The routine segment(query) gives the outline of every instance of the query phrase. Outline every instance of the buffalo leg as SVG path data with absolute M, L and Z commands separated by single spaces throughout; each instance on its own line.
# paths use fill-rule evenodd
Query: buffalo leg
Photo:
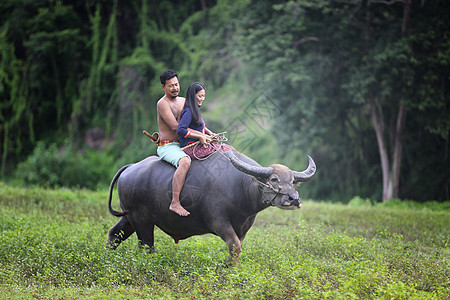
M 112 227 L 109 229 L 108 233 L 108 237 L 106 245 L 106 248 L 112 249 L 116 249 L 122 241 L 126 240 L 130 235 L 134 233 L 134 230 L 128 219 L 124 216 Z
M 241 245 L 248 231 L 252 226 L 255 220 L 255 216 L 247 219 L 243 226 L 242 225 L 241 236 L 239 238 L 241 243 Z
M 237 267 L 238 265 L 238 261 L 241 250 L 241 242 L 237 235 L 233 229 L 230 224 L 230 226 L 225 227 L 221 232 L 218 232 L 218 234 L 225 242 L 227 244 L 230 256 L 225 262 L 228 265 L 233 265 Z
M 141 228 L 137 230 L 137 233 L 139 241 L 139 247 L 145 249 L 150 253 L 155 252 L 154 243 L 154 224 L 146 224 L 146 226 Z

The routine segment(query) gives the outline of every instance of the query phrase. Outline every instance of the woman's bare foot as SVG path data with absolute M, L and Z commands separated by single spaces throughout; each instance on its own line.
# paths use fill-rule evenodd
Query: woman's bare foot
M 187 216 L 191 213 L 189 212 L 180 205 L 182 204 L 176 203 L 172 203 L 169 208 L 172 211 L 180 215 L 181 216 Z

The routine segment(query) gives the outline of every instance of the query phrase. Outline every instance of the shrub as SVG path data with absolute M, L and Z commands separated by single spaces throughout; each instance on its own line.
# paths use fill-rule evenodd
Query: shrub
M 36 185 L 50 187 L 75 187 L 95 189 L 101 186 L 106 186 L 111 176 L 111 169 L 115 158 L 105 152 L 101 153 L 92 151 L 87 151 L 83 153 L 71 150 L 69 147 L 62 148 L 58 148 L 56 144 L 47 145 L 41 141 L 37 145 L 32 154 L 23 162 L 18 164 L 15 174 L 16 178 L 23 180 L 25 184 Z
M 354 196 L 349 202 L 348 205 L 351 206 L 356 206 L 354 207 L 361 206 L 372 206 L 373 204 L 371 200 L 367 198 L 364 198 L 364 199 L 358 196 Z

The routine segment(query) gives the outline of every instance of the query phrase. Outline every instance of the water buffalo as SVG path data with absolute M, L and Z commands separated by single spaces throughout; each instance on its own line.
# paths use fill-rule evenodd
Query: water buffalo
M 285 166 L 277 164 L 266 167 L 262 167 L 254 161 L 241 153 L 229 151 L 225 153 L 216 153 L 205 161 L 193 161 L 180 197 L 182 205 L 192 214 L 184 218 L 169 210 L 171 199 L 171 183 L 175 168 L 157 157 L 151 156 L 137 163 L 122 167 L 115 175 L 110 185 L 109 202 L 109 209 L 112 215 L 123 217 L 108 232 L 107 247 L 114 249 L 136 231 L 141 246 L 147 247 L 150 251 L 154 251 L 154 229 L 155 225 L 174 239 L 175 243 L 191 236 L 212 233 L 222 238 L 227 244 L 230 255 L 227 264 L 237 265 L 243 239 L 253 223 L 258 212 L 270 206 L 274 206 L 284 209 L 295 209 L 301 207 L 301 202 L 295 187 L 297 183 L 310 181 L 317 170 L 314 161 L 309 156 L 309 166 L 304 172 L 292 171 Z M 115 181 L 118 181 L 118 193 L 122 212 L 115 211 L 110 205 Z

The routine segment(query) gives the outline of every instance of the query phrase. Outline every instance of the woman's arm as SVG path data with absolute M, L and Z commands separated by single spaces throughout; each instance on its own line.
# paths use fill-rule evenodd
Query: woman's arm
M 195 138 L 199 139 L 202 144 L 207 144 L 211 141 L 210 137 L 198 131 L 189 128 L 190 124 L 192 120 L 192 113 L 190 109 L 185 109 L 182 113 L 180 117 L 180 121 L 178 125 L 177 132 L 177 134 L 181 137 L 188 138 Z
M 201 144 L 205 145 L 211 142 L 212 141 L 211 137 L 198 131 L 190 129 L 188 129 L 189 133 L 186 137 L 195 138 L 199 139 Z
M 181 114 L 180 119 L 176 132 L 178 136 L 186 138 L 190 135 L 189 134 L 188 128 L 192 120 L 192 114 L 190 110 L 189 109 L 185 109 Z

